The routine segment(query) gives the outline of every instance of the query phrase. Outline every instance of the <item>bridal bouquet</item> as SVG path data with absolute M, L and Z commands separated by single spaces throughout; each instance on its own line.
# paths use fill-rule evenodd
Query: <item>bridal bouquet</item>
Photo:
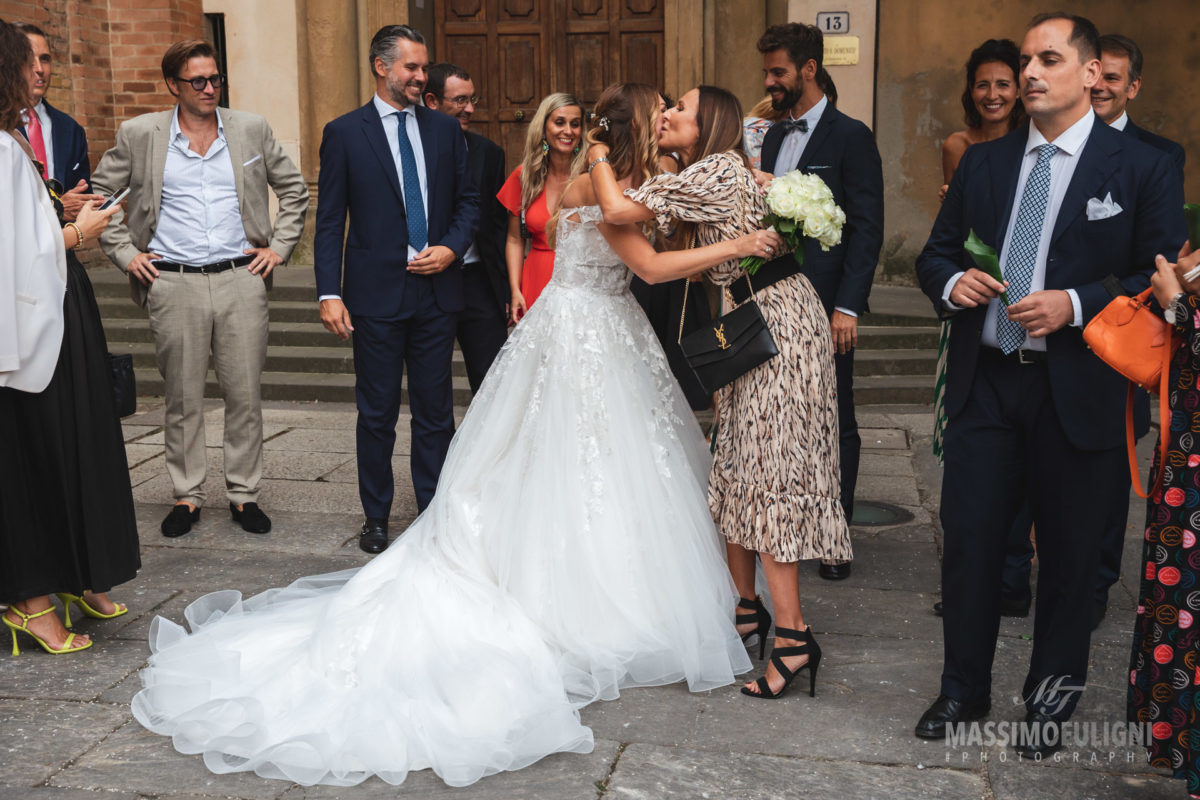
M 827 184 L 816 175 L 794 170 L 772 180 L 766 192 L 767 213 L 762 220 L 762 226 L 774 228 L 793 251 L 797 263 L 804 264 L 804 240 L 815 239 L 825 252 L 841 242 L 842 229 L 846 219 L 844 211 L 837 205 Z M 765 262 L 763 258 L 749 255 L 739 263 L 749 275 L 754 275 Z

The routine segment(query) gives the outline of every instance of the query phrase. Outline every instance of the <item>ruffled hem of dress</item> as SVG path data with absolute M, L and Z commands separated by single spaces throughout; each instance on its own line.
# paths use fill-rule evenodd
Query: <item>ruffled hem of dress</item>
M 811 494 L 778 493 L 758 486 L 719 479 L 714 476 L 709 485 L 709 506 L 720 533 L 730 542 L 751 550 L 768 553 L 778 561 L 789 563 L 807 559 L 853 560 L 853 553 L 844 509 L 837 498 Z

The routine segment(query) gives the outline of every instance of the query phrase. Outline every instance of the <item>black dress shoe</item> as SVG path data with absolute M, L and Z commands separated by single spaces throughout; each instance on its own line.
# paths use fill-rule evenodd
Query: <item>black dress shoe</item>
M 387 520 L 367 518 L 360 533 L 359 545 L 361 550 L 368 553 L 377 554 L 384 551 L 388 545 Z
M 1028 712 L 1019 734 L 1015 750 L 1021 757 L 1037 760 L 1053 754 L 1063 748 L 1060 721 L 1042 712 Z
M 271 531 L 272 523 L 268 516 L 253 502 L 245 502 L 240 512 L 234 503 L 230 503 L 230 510 L 233 521 L 239 522 L 243 530 L 250 533 L 263 534 Z
M 1095 600 L 1093 606 L 1091 620 L 1091 630 L 1095 631 L 1106 617 L 1107 609 L 1107 599 L 1103 600 Z
M 945 739 L 947 724 L 973 721 L 987 716 L 991 709 L 990 699 L 970 703 L 954 699 L 941 694 L 921 717 L 915 728 L 914 733 L 917 737 L 929 739 Z
M 819 565 L 818 573 L 821 578 L 828 580 L 843 580 L 850 577 L 852 562 L 848 561 L 835 563 L 828 563 L 821 561 Z
M 943 605 L 943 601 L 938 601 L 933 605 L 932 610 L 935 615 L 940 617 L 943 616 L 944 607 Z
M 161 524 L 161 531 L 164 536 L 172 538 L 182 536 L 190 531 L 194 522 L 198 521 L 201 509 L 198 507 L 191 511 L 186 504 L 176 504 Z

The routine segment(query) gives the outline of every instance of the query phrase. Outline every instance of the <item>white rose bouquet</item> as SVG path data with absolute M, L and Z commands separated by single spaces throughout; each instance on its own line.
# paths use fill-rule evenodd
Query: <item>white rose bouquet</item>
M 831 190 L 817 175 L 794 170 L 772 180 L 766 192 L 767 213 L 760 223 L 777 231 L 792 250 L 798 263 L 803 264 L 805 239 L 814 239 L 826 251 L 841 242 L 841 232 L 846 219 L 844 211 L 835 203 Z M 749 275 L 754 275 L 765 262 L 763 258 L 752 256 L 742 259 L 741 265 Z

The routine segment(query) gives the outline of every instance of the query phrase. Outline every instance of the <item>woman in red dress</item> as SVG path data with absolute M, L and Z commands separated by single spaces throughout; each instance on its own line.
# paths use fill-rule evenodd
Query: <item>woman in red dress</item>
M 514 325 L 533 303 L 551 277 L 555 253 L 547 240 L 547 225 L 558 204 L 567 183 L 578 172 L 582 158 L 580 144 L 584 130 L 583 107 L 572 95 L 554 92 L 542 100 L 529 126 L 522 164 L 515 169 L 496 196 L 510 213 L 505 253 L 511 293 L 510 322 Z M 531 239 L 531 246 L 526 256 L 525 239 Z

